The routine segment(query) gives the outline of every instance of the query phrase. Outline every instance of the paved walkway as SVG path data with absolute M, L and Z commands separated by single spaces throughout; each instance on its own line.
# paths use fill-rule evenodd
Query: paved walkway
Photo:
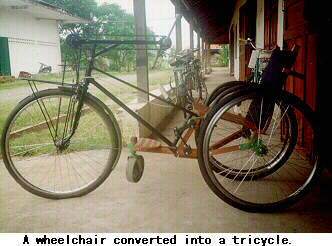
M 92 233 L 103 232 L 109 233 L 120 232 L 151 232 L 188 233 L 192 232 L 201 233 L 235 233 L 272 232 L 276 233 L 287 232 L 332 232 L 332 194 L 331 190 L 332 184 L 331 178 L 325 173 L 316 187 L 306 198 L 292 207 L 282 212 L 273 214 L 256 214 L 244 212 L 231 207 L 222 201 L 212 193 L 203 180 L 196 160 L 178 159 L 170 155 L 163 155 L 144 153 L 146 167 L 142 180 L 136 184 L 128 183 L 125 177 L 126 160 L 129 150 L 124 148 L 117 167 L 106 181 L 95 191 L 83 197 L 64 200 L 49 200 L 32 195 L 20 187 L 9 175 L 2 162 L 0 166 L 0 232 L 18 232 L 22 233 L 35 232 L 57 232 L 65 233 L 74 232 L 81 233 L 88 232 Z M 215 86 L 221 81 L 232 79 L 224 69 L 216 69 L 206 78 L 209 88 Z M 164 131 L 169 131 L 170 127 Z

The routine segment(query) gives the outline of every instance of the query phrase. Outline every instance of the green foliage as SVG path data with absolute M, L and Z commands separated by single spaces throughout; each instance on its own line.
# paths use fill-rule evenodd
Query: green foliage
M 98 7 L 97 3 L 93 0 L 44 0 L 44 1 L 54 5 L 63 9 L 68 13 L 72 15 L 80 17 L 87 20 L 93 21 L 94 19 L 95 13 Z M 68 35 L 66 34 L 73 33 L 81 33 L 87 28 L 86 24 L 65 24 L 67 25 L 62 25 L 60 28 L 61 34 Z
M 217 54 L 214 54 L 215 59 L 216 61 L 214 65 L 218 67 L 227 67 L 229 63 L 229 48 L 228 44 L 222 44 L 220 49 L 219 49 Z

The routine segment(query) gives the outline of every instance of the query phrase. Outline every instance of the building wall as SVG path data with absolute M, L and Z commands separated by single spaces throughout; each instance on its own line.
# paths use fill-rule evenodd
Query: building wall
M 20 71 L 25 71 L 33 74 L 37 74 L 40 66 L 39 62 L 52 66 L 52 72 L 58 72 L 62 70 L 60 66 L 61 62 L 60 41 L 57 21 L 51 20 L 37 20 L 34 16 L 24 12 L 10 9 L 0 5 L 0 36 L 4 37 L 8 37 L 11 72 L 13 76 L 18 76 Z

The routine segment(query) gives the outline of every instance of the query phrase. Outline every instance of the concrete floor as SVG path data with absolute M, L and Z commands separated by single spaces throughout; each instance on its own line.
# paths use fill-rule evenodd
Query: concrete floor
M 273 214 L 256 214 L 244 212 L 231 207 L 215 196 L 205 183 L 202 177 L 196 160 L 184 159 L 178 159 L 170 155 L 143 153 L 145 161 L 145 170 L 142 180 L 136 184 L 129 183 L 125 178 L 126 159 L 130 150 L 123 149 L 121 157 L 116 168 L 107 180 L 95 191 L 83 197 L 64 200 L 49 200 L 32 195 L 20 187 L 10 176 L 1 161 L 0 166 L 0 232 L 15 232 L 19 233 L 48 232 L 68 233 L 72 232 L 81 233 L 87 232 L 94 233 L 134 232 L 205 233 L 213 232 L 218 233 L 234 232 L 238 233 L 269 232 L 279 233 L 306 232 L 332 232 L 332 182 L 331 175 L 325 172 L 314 190 L 304 199 L 292 207 L 282 212 Z M 206 77 L 209 88 L 215 87 L 221 81 L 232 80 L 224 69 L 215 69 L 212 73 Z M 165 130 L 165 134 L 169 135 L 174 125 L 180 126 L 183 118 L 176 116 Z

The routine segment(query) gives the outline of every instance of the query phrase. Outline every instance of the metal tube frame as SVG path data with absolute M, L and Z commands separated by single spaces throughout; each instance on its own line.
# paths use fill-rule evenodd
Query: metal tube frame
M 95 40 L 81 39 L 76 41 L 75 47 L 79 47 L 83 44 L 93 44 L 91 51 L 91 57 L 87 60 L 90 60 L 86 69 L 86 75 L 83 80 L 83 84 L 73 84 L 50 81 L 30 79 L 22 79 L 24 80 L 47 83 L 59 85 L 59 87 L 79 87 L 79 101 L 74 121 L 74 130 L 73 128 L 70 135 L 65 141 L 69 141 L 71 137 L 75 133 L 81 114 L 81 110 L 83 106 L 83 102 L 87 92 L 90 83 L 97 87 L 101 91 L 112 100 L 137 120 L 168 145 L 172 151 L 176 152 L 176 145 L 179 139 L 179 136 L 172 142 L 150 124 L 128 107 L 120 100 L 109 91 L 101 85 L 91 76 L 93 70 L 97 71 L 114 79 L 126 85 L 138 90 L 155 98 L 165 103 L 183 111 L 189 114 L 188 119 L 192 117 L 198 117 L 197 114 L 187 109 L 177 105 L 165 99 L 150 93 L 121 79 L 94 66 L 94 59 L 99 56 L 123 44 L 157 44 L 162 45 L 160 41 L 132 40 Z M 110 44 L 110 46 L 104 48 L 97 52 L 96 53 L 97 44 Z M 189 124 L 187 120 L 181 128 L 186 129 L 190 127 L 184 127 Z M 183 130 L 181 134 L 184 132 Z

